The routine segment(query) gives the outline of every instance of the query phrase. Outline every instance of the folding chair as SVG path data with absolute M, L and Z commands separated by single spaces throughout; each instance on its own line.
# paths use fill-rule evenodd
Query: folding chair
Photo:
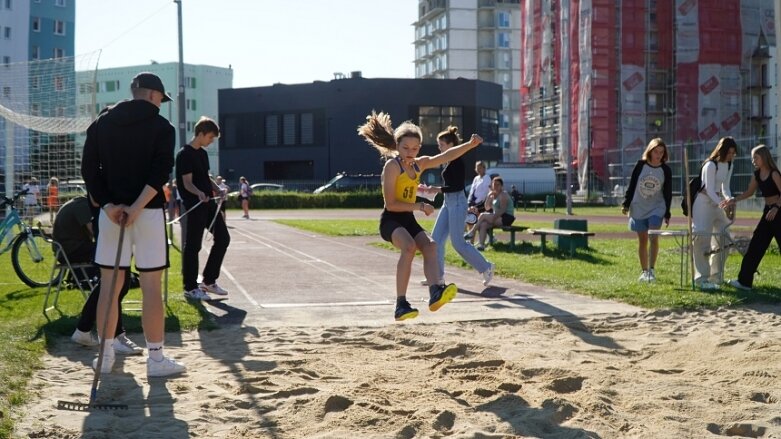
M 94 286 L 93 281 L 89 275 L 88 270 L 95 266 L 91 263 L 71 263 L 68 258 L 61 244 L 47 237 L 46 241 L 52 244 L 53 250 L 55 254 L 54 261 L 50 276 L 50 280 L 45 297 L 43 307 L 43 313 L 45 317 L 48 310 L 56 309 L 60 293 L 63 287 L 63 283 L 68 281 L 69 275 L 75 280 L 76 287 L 81 291 L 84 300 L 86 300 Z M 54 294 L 52 306 L 48 306 L 52 288 L 56 283 L 56 290 Z M 86 279 L 90 291 L 85 291 L 81 281 L 82 279 Z

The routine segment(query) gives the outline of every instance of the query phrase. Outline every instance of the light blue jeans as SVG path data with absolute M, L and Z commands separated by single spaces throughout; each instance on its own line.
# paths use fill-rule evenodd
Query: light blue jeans
M 482 273 L 490 268 L 490 264 L 476 248 L 463 239 L 465 221 L 468 207 L 466 197 L 462 191 L 450 193 L 444 193 L 444 203 L 438 214 L 432 233 L 432 238 L 436 243 L 440 280 L 444 278 L 445 246 L 448 236 L 454 248 L 463 259 L 480 273 Z

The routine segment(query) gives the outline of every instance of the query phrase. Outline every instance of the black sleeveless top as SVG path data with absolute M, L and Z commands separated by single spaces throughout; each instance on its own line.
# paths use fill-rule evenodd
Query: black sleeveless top
M 772 176 L 776 171 L 773 170 L 764 181 L 760 179 L 760 171 L 755 169 L 754 176 L 758 183 L 758 187 L 761 192 L 763 197 L 769 197 L 781 194 L 780 193 L 779 190 L 774 181 Z
M 449 193 L 461 191 L 463 192 L 465 188 L 465 167 L 461 157 L 459 157 L 446 165 L 441 174 L 444 182 L 442 189 L 442 193 Z

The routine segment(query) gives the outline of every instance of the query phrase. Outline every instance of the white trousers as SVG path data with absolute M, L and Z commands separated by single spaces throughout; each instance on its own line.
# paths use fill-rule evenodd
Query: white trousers
M 724 211 L 705 194 L 701 193 L 696 196 L 692 210 L 693 231 L 693 243 L 695 274 L 695 283 L 699 285 L 703 281 L 719 283 L 723 280 L 723 269 L 726 252 L 722 251 L 712 254 L 709 258 L 705 255 L 713 249 L 723 248 L 724 242 L 722 233 L 728 233 L 727 227 L 730 223 Z

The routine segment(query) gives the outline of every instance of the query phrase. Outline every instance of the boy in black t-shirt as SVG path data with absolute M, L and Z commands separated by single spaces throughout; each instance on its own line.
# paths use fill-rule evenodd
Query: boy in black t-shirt
M 213 193 L 224 196 L 223 190 L 209 177 L 209 163 L 207 154 L 204 148 L 209 146 L 219 135 L 219 128 L 214 120 L 202 116 L 195 126 L 193 139 L 179 151 L 176 157 L 176 181 L 186 211 L 198 205 L 187 214 L 187 227 L 183 248 L 182 267 L 183 281 L 185 289 L 184 296 L 189 299 L 202 300 L 212 300 L 208 293 L 225 296 L 229 293 L 216 283 L 227 248 L 230 242 L 230 237 L 223 216 L 217 212 L 217 204 L 211 199 Z M 215 239 L 203 272 L 203 282 L 198 285 L 197 280 L 199 262 L 198 257 L 200 251 L 203 232 L 211 225 L 210 231 Z

